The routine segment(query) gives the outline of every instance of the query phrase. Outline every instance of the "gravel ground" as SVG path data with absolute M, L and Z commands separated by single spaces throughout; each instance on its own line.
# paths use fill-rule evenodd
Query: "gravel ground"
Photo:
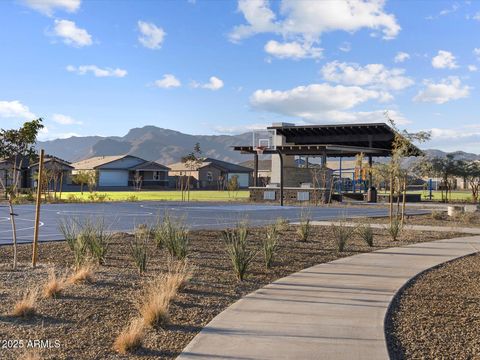
M 171 315 L 170 324 L 163 328 L 148 331 L 142 347 L 130 356 L 119 356 L 112 349 L 112 343 L 119 332 L 137 313 L 135 302 L 139 295 L 142 283 L 151 276 L 165 270 L 167 255 L 166 250 L 157 250 L 151 243 L 147 275 L 139 276 L 128 254 L 128 234 L 117 234 L 111 244 L 106 264 L 98 269 L 97 280 L 94 284 L 75 285 L 66 289 L 58 299 L 41 299 L 38 304 L 38 314 L 28 320 L 20 320 L 10 316 L 13 305 L 21 296 L 25 288 L 40 285 L 47 279 L 47 270 L 54 265 L 57 271 L 67 271 L 73 262 L 73 257 L 65 242 L 41 243 L 39 252 L 40 266 L 34 270 L 29 267 L 31 247 L 27 245 L 19 245 L 19 259 L 21 266 L 17 271 L 10 270 L 11 246 L 0 246 L 0 340 L 21 340 L 26 341 L 36 339 L 58 341 L 60 346 L 41 351 L 43 359 L 174 359 L 188 343 L 212 318 L 241 297 L 279 278 L 318 263 L 328 262 L 337 258 L 391 246 L 401 246 L 410 243 L 459 236 L 455 234 L 420 232 L 404 232 L 399 241 L 393 243 L 383 229 L 375 229 L 375 247 L 369 248 L 357 237 L 353 238 L 344 252 L 337 252 L 329 227 L 314 227 L 310 242 L 297 242 L 296 227 L 290 226 L 281 232 L 280 245 L 273 269 L 265 271 L 261 254 L 255 259 L 248 277 L 242 284 L 236 280 L 225 252 L 220 231 L 191 231 L 190 253 L 189 260 L 198 267 L 193 279 L 180 293 L 170 310 Z M 0 359 L 17 359 L 23 350 L 3 348 L 0 342 Z M 259 248 L 264 229 L 252 229 L 251 237 L 253 245 Z
M 392 360 L 408 359 L 480 359 L 480 255 L 477 254 L 453 261 L 431 270 L 419 276 L 397 296 L 387 321 L 387 338 Z

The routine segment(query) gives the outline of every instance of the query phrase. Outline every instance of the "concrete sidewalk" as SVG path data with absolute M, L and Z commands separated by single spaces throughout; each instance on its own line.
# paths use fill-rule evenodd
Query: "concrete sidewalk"
M 178 359 L 346 359 L 384 360 L 389 358 L 384 335 L 384 320 L 390 303 L 397 291 L 410 279 L 421 272 L 444 262 L 477 252 L 480 248 L 480 235 L 417 244 L 405 247 L 387 249 L 340 259 L 312 267 L 279 280 L 245 297 L 228 308 L 209 323 L 185 349 Z

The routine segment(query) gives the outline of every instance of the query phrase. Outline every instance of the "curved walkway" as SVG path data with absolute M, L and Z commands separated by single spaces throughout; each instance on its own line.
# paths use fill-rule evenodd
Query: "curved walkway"
M 241 299 L 211 321 L 188 345 L 178 359 L 346 359 L 384 360 L 389 358 L 384 335 L 384 319 L 391 301 L 398 290 L 410 279 L 421 272 L 441 263 L 480 251 L 480 235 L 415 244 L 405 247 L 391 248 L 340 259 L 328 263 L 317 265 L 281 279 Z

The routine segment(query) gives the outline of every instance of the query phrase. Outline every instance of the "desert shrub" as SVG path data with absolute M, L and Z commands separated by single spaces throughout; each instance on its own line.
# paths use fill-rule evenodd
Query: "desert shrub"
M 273 263 L 274 257 L 279 245 L 278 242 L 279 236 L 278 223 L 267 226 L 265 237 L 263 240 L 263 249 L 265 264 L 265 268 L 269 269 Z
M 170 303 L 176 295 L 178 290 L 178 282 L 170 280 L 171 276 L 170 274 L 163 274 L 151 279 L 146 285 L 141 299 L 139 305 L 139 311 L 144 324 L 145 326 L 165 325 L 169 319 L 169 311 Z
M 129 241 L 130 253 L 132 259 L 140 274 L 142 274 L 146 271 L 147 265 L 147 247 L 149 238 L 146 232 L 142 231 L 135 231 L 133 239 Z
M 249 266 L 255 257 L 257 252 L 248 246 L 249 245 L 247 240 L 249 232 L 246 223 L 238 223 L 236 228 L 224 230 L 222 233 L 226 246 L 226 250 L 232 264 L 236 276 L 238 280 L 243 281 Z
M 37 349 L 24 349 L 24 350 L 19 356 L 17 359 L 18 360 L 42 360 L 42 358 L 39 350 Z
M 311 233 L 311 219 L 308 213 L 302 212 L 301 214 L 299 228 L 298 226 L 297 232 L 298 238 L 299 236 L 299 241 L 304 242 L 308 241 L 309 238 Z
M 74 244 L 77 238 L 78 234 L 78 225 L 76 220 L 71 218 L 60 218 L 58 225 L 58 227 L 63 236 L 67 243 L 67 244 L 72 251 L 74 250 Z
M 143 340 L 145 333 L 145 329 L 144 324 L 142 319 L 137 318 L 132 320 L 126 328 L 122 330 L 122 331 L 115 340 L 113 346 L 114 350 L 121 354 L 126 354 L 131 351 L 134 350 L 142 345 Z
M 289 223 L 287 219 L 279 217 L 279 218 L 276 219 L 275 225 L 278 232 L 285 231 L 288 227 Z
M 477 222 L 479 218 L 479 217 L 476 213 L 472 212 L 465 212 L 461 214 L 460 221 L 465 224 L 473 224 Z
M 74 242 L 73 243 L 73 248 L 72 248 L 74 256 L 74 261 L 75 269 L 79 269 L 86 262 L 88 255 L 88 235 L 82 231 L 77 236 Z
M 167 262 L 167 272 L 168 276 L 167 280 L 174 289 L 180 290 L 193 276 L 195 270 L 195 266 L 194 266 L 186 259 L 180 260 L 176 260 L 170 257 Z
M 59 276 L 58 278 L 56 274 L 54 268 L 50 268 L 49 270 L 47 282 L 43 285 L 43 296 L 46 298 L 56 298 L 65 288 L 67 283 L 66 279 L 66 275 Z
M 30 317 L 36 313 L 36 307 L 38 300 L 38 296 L 39 292 L 37 287 L 26 290 L 24 293 L 21 300 L 17 301 L 14 305 L 12 315 L 16 317 Z
M 88 198 L 91 202 L 105 202 L 110 200 L 107 194 L 103 193 L 104 194 L 95 193 L 93 193 L 89 195 Z
M 361 224 L 358 228 L 358 232 L 361 238 L 368 246 L 373 247 L 374 245 L 374 235 L 373 230 L 370 224 L 366 223 L 367 224 Z
M 170 255 L 178 259 L 185 259 L 188 254 L 189 236 L 189 232 L 185 227 L 182 222 L 176 222 L 172 221 L 169 217 L 165 217 L 163 222 L 160 228 L 155 233 L 155 237 L 157 246 L 164 244 Z
M 339 252 L 343 252 L 348 242 L 354 234 L 355 228 L 348 226 L 347 222 L 343 220 L 339 222 L 331 224 L 331 228 L 333 235 L 335 241 Z
M 108 230 L 103 219 L 101 219 L 92 225 L 86 225 L 89 226 L 94 226 L 87 230 L 88 235 L 88 247 L 91 255 L 94 260 L 100 265 L 104 264 L 106 259 L 107 252 L 112 238 L 112 234 Z
M 164 213 L 163 219 L 158 216 L 157 221 L 153 228 L 153 238 L 158 249 L 160 249 L 168 242 L 170 237 L 173 230 L 172 221 L 168 213 Z
M 95 278 L 94 274 L 95 272 L 95 268 L 93 264 L 89 263 L 87 263 L 76 269 L 72 275 L 68 278 L 68 282 L 73 284 L 74 283 L 80 283 L 84 282 L 87 283 L 91 283 L 95 282 Z
M 80 198 L 77 196 L 73 194 L 69 194 L 67 197 L 66 201 L 70 203 L 78 203 L 82 202 L 81 198 Z
M 138 196 L 132 194 L 128 196 L 127 195 L 126 200 L 128 202 L 135 202 L 139 201 L 139 200 Z
M 397 241 L 399 236 L 400 236 L 402 229 L 402 225 L 401 220 L 397 217 L 395 216 L 387 227 L 387 231 L 393 241 Z
M 435 220 L 444 220 L 445 218 L 445 213 L 443 211 L 439 211 L 435 210 L 431 212 L 431 218 Z

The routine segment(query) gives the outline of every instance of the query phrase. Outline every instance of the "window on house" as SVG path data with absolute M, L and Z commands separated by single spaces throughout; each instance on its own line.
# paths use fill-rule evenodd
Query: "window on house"
M 156 181 L 160 180 L 160 172 L 158 171 L 154 171 L 153 174 L 153 180 L 157 180 Z
M 207 171 L 207 181 L 209 182 L 213 182 L 213 174 L 210 170 L 208 173 Z

